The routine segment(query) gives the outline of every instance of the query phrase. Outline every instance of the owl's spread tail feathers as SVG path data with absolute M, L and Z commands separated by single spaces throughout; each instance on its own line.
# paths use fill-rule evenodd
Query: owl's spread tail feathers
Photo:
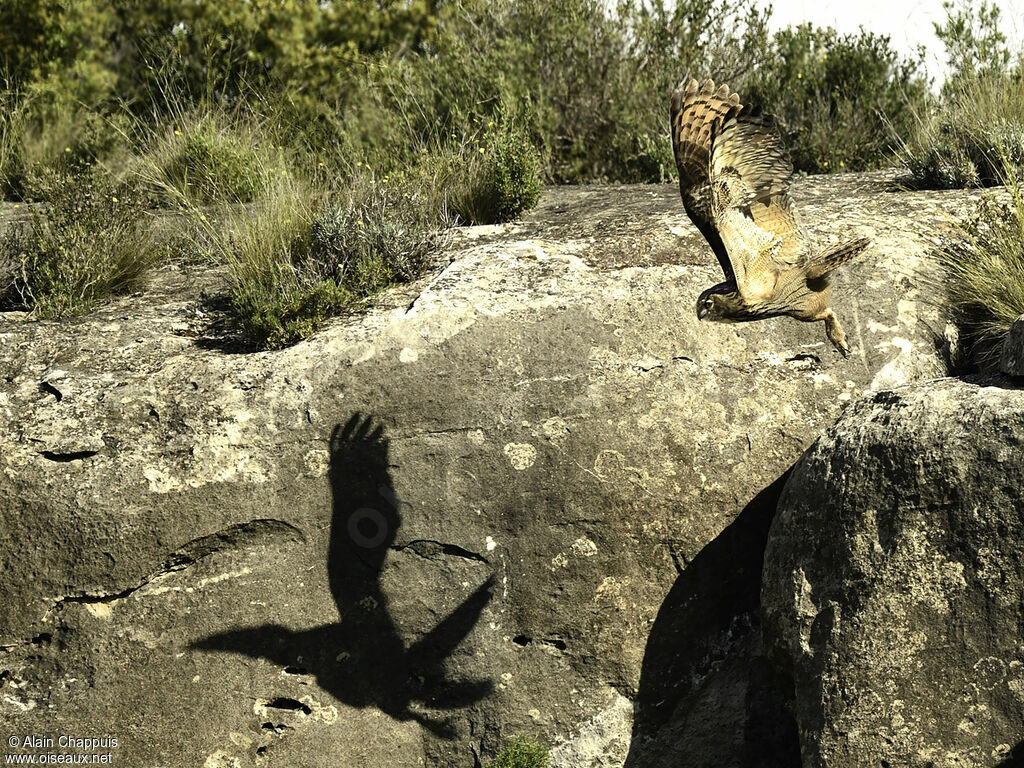
M 811 280 L 819 279 L 827 276 L 833 271 L 862 252 L 871 242 L 869 238 L 861 238 L 838 245 L 810 258 L 805 269 L 806 279 Z
M 671 128 L 675 158 L 681 177 L 681 186 L 685 188 L 708 182 L 709 170 L 709 161 L 713 136 L 725 121 L 742 110 L 738 93 L 732 93 L 726 84 L 716 90 L 714 82 L 708 78 L 701 86 L 696 79 L 691 79 L 686 85 L 681 84 L 673 93 L 671 99 Z

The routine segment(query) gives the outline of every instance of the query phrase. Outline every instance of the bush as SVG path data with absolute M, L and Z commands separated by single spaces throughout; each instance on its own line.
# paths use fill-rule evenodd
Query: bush
M 130 191 L 116 188 L 96 176 L 86 175 L 75 180 L 62 180 L 54 187 L 51 200 L 34 211 L 30 223 L 11 226 L 0 239 L 0 305 L 7 309 L 30 309 L 35 316 L 51 318 L 88 312 L 112 294 L 123 293 L 137 286 L 144 273 L 157 260 L 157 249 L 149 227 L 141 220 L 142 208 Z
M 217 4 L 159 1 L 138 5 L 105 0 L 16 2 L 0 35 L 25 56 L 0 65 L 0 78 L 41 105 L 32 119 L 46 128 L 78 105 L 108 117 L 116 112 L 111 94 L 119 94 L 133 115 L 161 126 L 154 148 L 167 190 L 191 194 L 188 203 L 257 198 L 263 186 L 258 166 L 279 167 L 276 153 L 254 159 L 251 145 L 279 144 L 314 162 L 324 180 L 347 176 L 363 161 L 382 177 L 419 163 L 424 152 L 456 156 L 464 139 L 483 138 L 478 128 L 514 113 L 517 125 L 505 158 L 495 155 L 494 168 L 475 162 L 465 168 L 469 186 L 497 199 L 464 206 L 465 220 L 507 220 L 531 198 L 533 157 L 539 160 L 541 177 L 555 183 L 664 181 L 675 175 L 667 128 L 668 94 L 684 76 L 713 77 L 777 113 L 787 129 L 798 169 L 816 171 L 873 167 L 886 160 L 887 142 L 878 114 L 884 113 L 901 133 L 923 89 L 916 62 L 896 58 L 886 39 L 866 34 L 847 36 L 807 27 L 767 35 L 768 13 L 754 0 L 651 2 L 644 0 L 454 0 L 442 3 L 404 0 L 258 3 L 230 0 Z M 75 149 L 70 134 L 59 142 L 95 162 L 110 147 Z M 248 110 L 253 129 L 221 117 L 225 110 L 236 115 Z M 273 119 L 275 141 L 266 143 L 259 113 Z M 180 119 L 198 109 L 209 112 L 206 118 Z M 169 122 L 182 133 L 163 134 Z M 25 175 L 35 161 L 23 162 Z
M 487 123 L 509 104 L 521 105 L 528 116 L 527 129 L 547 165 L 544 175 L 552 181 L 574 183 L 597 180 L 662 181 L 675 171 L 668 134 L 668 98 L 673 86 L 688 72 L 696 70 L 718 78 L 734 77 L 752 67 L 764 30 L 765 16 L 755 11 L 752 0 L 730 0 L 718 3 L 684 0 L 671 5 L 630 0 L 612 5 L 595 0 L 501 0 L 494 2 L 463 0 L 444 5 L 434 45 L 438 55 L 416 61 L 419 73 L 408 81 L 417 93 L 435 94 L 419 100 L 427 105 L 423 125 L 414 113 L 414 130 L 429 130 L 432 124 L 458 131 L 475 117 Z
M 30 99 L 9 92 L 0 96 L 0 193 L 11 198 L 25 200 L 45 200 L 57 192 L 63 178 L 90 173 L 119 150 L 127 151 L 125 136 L 125 115 L 108 115 L 82 107 L 74 107 L 42 117 Z
M 538 744 L 523 737 L 519 737 L 508 744 L 490 764 L 488 768 L 547 768 L 549 757 L 548 751 Z
M 901 158 L 910 171 L 914 186 L 926 188 L 953 188 L 990 186 L 1003 183 L 1005 162 L 1019 174 L 1024 168 L 1024 60 L 1014 63 L 999 27 L 999 9 L 984 2 L 977 8 L 969 1 L 959 7 L 947 2 L 945 24 L 936 24 L 936 34 L 945 45 L 950 74 L 942 89 L 942 100 L 934 100 L 918 114 L 910 129 L 901 133 Z
M 993 197 L 984 198 L 971 218 L 959 228 L 959 237 L 939 252 L 939 259 L 945 271 L 944 289 L 950 319 L 958 326 L 963 343 L 971 362 L 983 369 L 994 369 L 998 363 L 1002 344 L 1014 320 L 1024 312 L 1024 192 L 1007 160 L 1003 167 L 1002 178 L 1010 193 L 1010 200 L 1001 202 Z
M 230 305 L 232 314 L 247 343 L 261 349 L 281 348 L 311 336 L 326 320 L 358 305 L 363 299 L 392 284 L 412 279 L 422 273 L 429 254 L 442 240 L 424 195 L 370 183 L 364 191 L 354 188 L 342 194 L 341 202 L 331 202 L 298 181 L 280 180 L 249 212 L 237 213 L 235 220 L 219 228 L 203 215 L 207 233 L 227 262 L 231 278 Z
M 367 184 L 364 178 L 361 184 L 348 192 L 348 198 L 341 203 L 327 203 L 314 218 L 312 224 L 309 260 L 305 267 L 348 287 L 358 295 L 368 295 L 386 285 L 410 280 L 421 274 L 429 255 L 442 241 L 439 229 L 439 211 L 434 210 L 430 202 L 430 193 L 413 188 L 373 183 Z
M 954 87 L 948 88 L 942 106 L 937 105 L 920 119 L 901 150 L 902 159 L 910 172 L 915 186 L 923 188 L 958 188 L 991 186 L 1003 183 L 1005 161 L 1019 173 L 1024 168 L 1024 70 L 991 75 L 958 78 Z
M 449 188 L 448 205 L 461 222 L 469 224 L 491 224 L 512 221 L 537 204 L 542 190 L 539 153 L 523 131 L 513 126 L 496 126 L 492 121 L 481 142 L 465 146 L 455 160 L 458 164 L 457 171 L 446 181 Z
M 806 24 L 776 32 L 767 54 L 749 80 L 749 93 L 740 95 L 778 117 L 797 171 L 812 173 L 870 169 L 891 163 L 895 148 L 894 135 L 904 135 L 912 127 L 915 110 L 920 110 L 928 94 L 920 60 L 901 59 L 892 48 L 888 38 L 863 31 L 855 35 L 840 35 L 833 29 L 819 29 Z
M 270 178 L 275 173 L 287 173 L 280 153 L 266 147 L 266 142 L 254 124 L 243 124 L 224 115 L 203 112 L 181 116 L 175 125 L 166 128 L 164 134 L 153 141 L 143 160 L 143 180 L 151 187 L 156 203 L 175 206 L 200 206 L 218 203 L 251 203 L 267 190 Z

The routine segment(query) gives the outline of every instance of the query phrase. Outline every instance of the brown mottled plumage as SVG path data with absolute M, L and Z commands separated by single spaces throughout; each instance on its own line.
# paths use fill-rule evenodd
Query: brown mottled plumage
M 713 82 L 691 80 L 671 94 L 671 130 L 683 204 L 688 215 L 707 240 L 722 267 L 726 280 L 702 292 L 697 307 L 698 317 L 726 322 L 749 321 L 785 314 L 806 322 L 824 321 L 827 337 L 845 357 L 850 352 L 842 328 L 831 307 L 830 272 L 862 251 L 870 241 L 864 238 L 820 251 L 801 228 L 788 192 L 794 168 L 772 116 L 758 113 L 741 104 L 739 96 L 724 85 L 716 90 Z

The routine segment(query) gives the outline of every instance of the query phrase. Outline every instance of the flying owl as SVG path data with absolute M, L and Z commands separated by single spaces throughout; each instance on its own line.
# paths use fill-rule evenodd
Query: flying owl
M 683 204 L 687 214 L 711 246 L 724 271 L 725 281 L 709 288 L 700 295 L 697 305 L 697 318 L 725 322 L 741 322 L 788 315 L 804 322 L 824 321 L 827 338 L 845 358 L 850 353 L 845 334 L 831 306 L 830 274 L 867 247 L 870 241 L 865 237 L 825 249 L 818 248 L 799 224 L 789 193 L 793 167 L 774 118 L 741 105 L 739 96 L 724 85 L 716 90 L 714 82 L 692 80 L 676 89 L 671 98 L 671 130 Z

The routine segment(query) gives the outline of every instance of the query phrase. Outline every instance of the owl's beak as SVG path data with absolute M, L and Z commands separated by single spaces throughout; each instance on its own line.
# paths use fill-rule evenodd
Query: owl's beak
M 708 313 L 708 309 L 703 303 L 697 307 L 697 317 L 699 321 L 703 320 Z

